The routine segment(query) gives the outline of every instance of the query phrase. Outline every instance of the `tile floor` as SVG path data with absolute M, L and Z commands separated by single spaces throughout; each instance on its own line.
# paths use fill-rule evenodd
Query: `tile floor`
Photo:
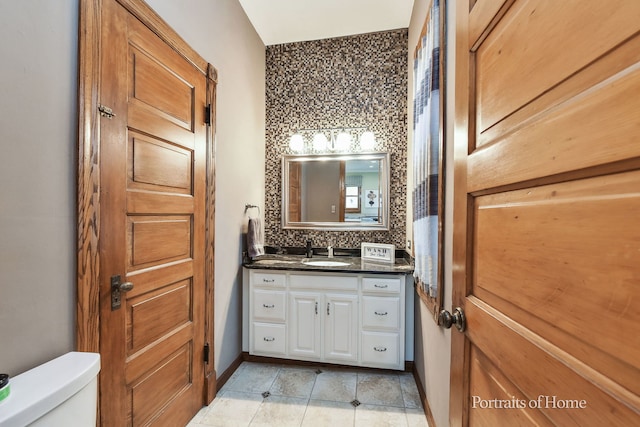
M 187 427 L 208 427 L 212 426 L 235 427 L 259 426 L 280 427 L 294 426 L 298 427 L 387 426 L 428 427 L 415 382 L 412 374 L 403 372 L 393 373 L 344 369 L 337 369 L 243 362 L 219 392 L 213 402 L 202 410 L 193 418 Z

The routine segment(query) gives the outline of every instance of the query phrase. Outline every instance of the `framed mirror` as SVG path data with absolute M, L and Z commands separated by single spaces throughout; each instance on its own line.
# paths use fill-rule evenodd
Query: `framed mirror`
M 363 154 L 295 155 L 284 155 L 282 163 L 282 228 L 287 229 L 363 230 L 389 230 L 389 153 L 368 153 Z

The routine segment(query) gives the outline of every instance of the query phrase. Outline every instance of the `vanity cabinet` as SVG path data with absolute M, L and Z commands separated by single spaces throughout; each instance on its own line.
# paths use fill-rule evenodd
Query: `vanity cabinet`
M 405 309 L 405 275 L 380 274 L 358 274 L 302 271 L 249 270 L 249 353 L 256 355 L 351 365 L 397 369 L 404 369 Z

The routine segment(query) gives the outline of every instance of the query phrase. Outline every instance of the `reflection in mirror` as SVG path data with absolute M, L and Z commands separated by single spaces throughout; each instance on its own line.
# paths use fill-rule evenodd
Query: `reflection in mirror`
M 311 229 L 356 230 L 369 229 L 388 230 L 389 206 L 388 200 L 389 188 L 389 162 L 387 153 L 368 154 L 283 156 L 283 228 L 288 229 L 306 228 Z

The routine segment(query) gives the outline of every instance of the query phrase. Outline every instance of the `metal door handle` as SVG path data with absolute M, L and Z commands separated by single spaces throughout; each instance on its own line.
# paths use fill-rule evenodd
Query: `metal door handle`
M 126 292 L 132 290 L 134 286 L 132 282 L 121 282 L 121 275 L 115 275 L 111 277 L 111 310 L 118 310 L 121 306 L 121 293 Z
M 453 310 L 453 314 L 452 314 L 446 310 L 441 310 L 438 317 L 438 324 L 449 330 L 453 324 L 459 332 L 464 332 L 466 328 L 466 318 L 463 309 L 459 307 L 457 307 Z
M 119 285 L 119 290 L 125 292 L 132 290 L 134 288 L 134 284 L 131 282 L 124 282 Z

